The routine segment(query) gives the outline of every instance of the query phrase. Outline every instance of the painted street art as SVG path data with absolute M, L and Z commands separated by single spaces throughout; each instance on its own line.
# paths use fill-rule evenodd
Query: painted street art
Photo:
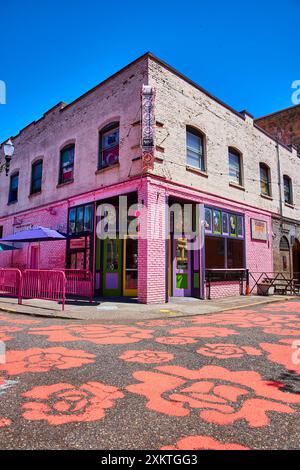
M 0 339 L 5 345 L 4 361 L 0 365 L 0 447 L 26 448 L 25 440 L 12 438 L 21 432 L 35 437 L 31 448 L 44 449 L 56 445 L 60 448 L 108 448 L 125 449 L 146 448 L 168 450 L 239 450 L 266 448 L 299 448 L 300 386 L 300 302 L 290 301 L 276 304 L 258 307 L 254 309 L 240 309 L 213 314 L 173 319 L 166 318 L 132 322 L 128 324 L 61 320 L 48 318 L 33 319 L 4 313 L 0 314 Z

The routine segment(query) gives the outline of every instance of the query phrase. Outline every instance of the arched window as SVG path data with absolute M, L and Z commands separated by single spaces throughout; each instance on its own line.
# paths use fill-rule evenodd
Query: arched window
M 118 163 L 119 159 L 119 122 L 113 122 L 101 129 L 99 136 L 99 158 L 98 167 L 99 169 L 107 167 Z
M 229 178 L 232 183 L 242 186 L 243 183 L 242 179 L 242 156 L 240 152 L 235 149 L 231 147 L 230 146 L 228 151 L 229 167 Z
M 63 184 L 68 182 L 72 182 L 74 178 L 74 164 L 75 148 L 75 144 L 70 144 L 63 148 L 60 152 L 60 163 L 59 180 L 59 184 Z
M 204 135 L 193 127 L 188 126 L 186 129 L 186 141 L 187 161 L 187 165 L 200 169 L 202 171 L 206 170 L 205 165 L 204 142 L 205 144 L 204 138 L 205 139 Z
M 290 249 L 289 241 L 288 241 L 287 237 L 283 236 L 282 236 L 280 240 L 280 244 L 279 247 L 280 251 L 289 251 Z
M 271 180 L 270 169 L 266 164 L 262 163 L 261 162 L 259 166 L 260 168 L 260 181 L 261 193 L 262 195 L 271 197 Z
M 42 160 L 38 160 L 32 164 L 31 179 L 30 194 L 34 194 L 40 192 L 42 187 L 42 180 L 43 162 Z
M 292 181 L 290 177 L 286 175 L 283 176 L 284 190 L 284 200 L 286 204 L 288 204 L 292 205 L 293 203 L 292 183 Z

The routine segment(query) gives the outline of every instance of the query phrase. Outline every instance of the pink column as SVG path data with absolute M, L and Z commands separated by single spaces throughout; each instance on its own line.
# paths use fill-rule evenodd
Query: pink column
M 138 294 L 139 302 L 144 303 L 164 303 L 166 296 L 166 251 L 165 228 L 165 189 L 158 185 L 152 183 L 148 177 L 142 180 L 138 193 L 138 197 L 139 203 L 144 205 L 144 209 L 141 211 L 140 220 L 140 236 L 138 242 Z

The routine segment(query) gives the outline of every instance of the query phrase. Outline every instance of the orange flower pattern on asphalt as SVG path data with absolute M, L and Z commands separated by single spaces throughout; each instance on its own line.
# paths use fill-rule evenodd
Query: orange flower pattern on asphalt
M 225 314 L 219 314 L 211 315 L 205 318 L 200 317 L 194 318 L 190 321 L 197 324 L 207 324 L 212 323 L 216 325 L 220 325 L 225 326 L 230 325 L 242 328 L 263 327 L 267 327 L 278 326 L 278 324 L 286 323 L 295 321 L 300 323 L 299 317 L 296 315 L 291 315 L 269 314 L 236 310 L 238 311 L 233 310 L 232 312 L 228 312 Z
M 208 326 L 206 327 L 191 327 L 181 328 L 170 330 L 170 334 L 186 337 L 197 338 L 197 337 L 204 338 L 225 337 L 231 335 L 235 335 L 240 334 L 233 329 L 214 327 Z
M 5 418 L 1 418 L 0 416 L 0 428 L 3 427 L 9 426 L 12 423 L 10 419 Z
M 96 356 L 81 350 L 69 350 L 63 347 L 53 347 L 48 349 L 34 348 L 26 350 L 11 351 L 7 351 L 5 364 L 0 365 L 0 371 L 4 371 L 9 375 L 16 375 L 28 372 L 47 372 L 54 368 L 62 370 L 80 366 L 94 362 Z
M 13 333 L 23 330 L 21 328 L 17 327 L 4 326 L 0 326 L 0 341 L 4 341 L 3 342 L 13 339 L 13 335 L 10 334 Z
M 43 328 L 34 328 L 29 331 L 29 334 L 42 335 L 48 336 L 48 342 L 60 342 L 87 341 L 96 344 L 110 345 L 115 344 L 125 344 L 136 343 L 146 339 L 152 338 L 153 330 L 148 330 L 130 326 L 122 325 L 108 325 L 96 324 L 82 325 L 70 324 L 66 326 L 55 325 Z
M 287 323 L 283 325 L 275 325 L 271 327 L 265 328 L 263 331 L 268 334 L 283 336 L 295 336 L 299 338 L 300 338 L 300 328 L 300 324 L 292 323 Z
M 268 353 L 268 360 L 273 362 L 279 364 L 283 365 L 286 369 L 296 371 L 300 374 L 300 348 L 292 348 L 293 342 L 289 345 L 264 343 L 260 343 L 260 347 Z M 300 340 L 299 345 L 300 347 Z
M 296 411 L 288 404 L 295 404 L 300 403 L 300 396 L 292 393 L 286 393 L 278 389 L 278 385 L 272 386 L 263 380 L 258 372 L 250 371 L 234 371 L 218 366 L 205 366 L 198 370 L 192 370 L 177 366 L 159 366 L 154 371 L 138 371 L 133 374 L 134 378 L 141 383 L 127 386 L 127 391 L 146 397 L 148 409 L 171 416 L 188 416 L 192 409 L 197 409 L 202 420 L 213 424 L 224 425 L 232 424 L 237 421 L 246 420 L 250 427 L 260 427 L 268 425 L 270 420 L 268 412 L 292 413 Z
M 17 319 L 2 315 L 0 315 L 0 321 L 2 321 L 8 323 L 20 324 L 20 325 L 24 324 L 25 325 L 37 324 L 41 322 L 39 320 L 27 319 Z
M 263 353 L 259 350 L 250 346 L 241 346 L 233 344 L 227 343 L 209 343 L 197 350 L 198 354 L 209 357 L 213 357 L 221 359 L 241 358 L 241 357 L 250 355 L 251 356 L 259 356 Z
M 122 354 L 119 358 L 127 362 L 131 362 L 147 364 L 158 364 L 168 362 L 174 359 L 174 355 L 166 352 L 161 351 L 143 350 L 128 350 Z
M 165 336 L 161 337 L 158 337 L 154 340 L 157 342 L 162 344 L 171 345 L 183 345 L 197 343 L 197 340 L 196 340 L 192 338 L 175 336 Z
M 200 436 L 197 435 L 185 437 L 181 439 L 173 446 L 163 446 L 160 450 L 173 450 L 177 451 L 186 450 L 249 450 L 249 448 L 238 444 L 232 443 L 223 443 L 211 437 L 207 436 Z
M 63 383 L 35 387 L 31 390 L 22 394 L 26 398 L 34 400 L 23 405 L 24 412 L 23 417 L 27 420 L 45 420 L 51 425 L 59 425 L 77 422 L 90 422 L 102 419 L 105 415 L 105 410 L 114 406 L 114 402 L 118 399 L 123 398 L 124 394 L 119 391 L 117 387 L 105 385 L 99 382 L 89 382 L 80 386 L 75 386 Z

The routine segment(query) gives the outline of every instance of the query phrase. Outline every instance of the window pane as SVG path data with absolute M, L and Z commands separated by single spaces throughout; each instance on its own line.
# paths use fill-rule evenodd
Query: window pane
M 244 241 L 240 240 L 228 239 L 227 242 L 228 243 L 227 248 L 227 268 L 230 269 L 235 269 L 244 268 Z
M 229 173 L 230 181 L 235 183 L 237 184 L 241 184 L 241 175 L 240 160 L 240 156 L 237 154 L 230 152 L 229 153 Z
M 261 192 L 262 194 L 270 196 L 270 189 L 269 172 L 268 168 L 264 165 L 261 165 L 260 168 L 260 174 Z
M 102 134 L 101 141 L 101 166 L 109 166 L 114 164 L 118 162 L 119 158 L 119 128 L 114 128 Z
M 11 175 L 10 183 L 9 198 L 9 202 L 14 202 L 18 200 L 18 187 L 19 179 L 19 175 L 18 173 L 12 176 Z
M 82 207 L 78 207 L 77 210 L 76 231 L 77 232 L 81 232 L 83 231 L 84 223 L 84 208 Z
M 187 164 L 191 166 L 196 167 L 204 171 L 205 169 L 204 160 L 203 143 L 203 139 L 201 135 L 187 131 Z
M 60 181 L 61 183 L 72 180 L 73 179 L 73 175 L 74 159 L 75 146 L 71 146 L 61 151 L 61 176 Z
M 84 224 L 84 231 L 91 231 L 93 226 L 92 213 L 93 213 L 92 208 L 92 206 L 88 205 L 90 206 L 85 206 Z
M 225 238 L 217 237 L 211 237 L 205 236 L 205 265 L 207 269 L 211 269 L 218 268 L 218 269 L 225 268 Z
M 284 199 L 287 204 L 292 204 L 292 197 L 291 182 L 290 178 L 286 177 L 284 177 Z
M 70 210 L 69 215 L 69 232 L 70 234 L 75 233 L 76 229 L 76 208 L 74 208 Z

